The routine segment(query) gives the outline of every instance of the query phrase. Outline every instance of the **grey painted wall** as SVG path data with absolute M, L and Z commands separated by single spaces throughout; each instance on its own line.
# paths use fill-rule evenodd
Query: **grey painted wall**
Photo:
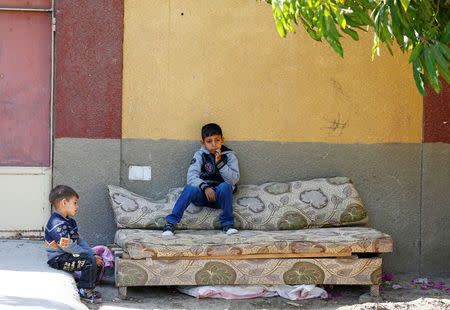
M 421 222 L 422 236 L 421 241 L 422 245 L 421 252 L 421 271 L 424 273 L 433 273 L 440 270 L 443 273 L 450 274 L 450 269 L 449 265 L 450 259 L 450 144 L 440 143 L 426 143 L 424 148 L 423 182 L 422 213 Z
M 393 272 L 412 272 L 441 273 L 446 271 L 450 252 L 448 233 L 445 228 L 448 224 L 449 212 L 449 148 L 448 144 L 425 145 L 424 150 L 421 144 L 344 144 L 257 142 L 238 142 L 232 141 L 225 144 L 237 152 L 241 171 L 241 184 L 259 184 L 270 181 L 291 181 L 321 177 L 346 176 L 353 180 L 367 208 L 370 226 L 392 235 L 394 242 L 394 253 L 383 255 L 385 270 Z M 67 184 L 73 186 L 81 195 L 80 202 L 82 209 L 76 218 L 90 245 L 111 243 L 114 237 L 115 225 L 106 192 L 106 184 L 118 184 L 141 195 L 158 199 L 165 197 L 169 188 L 185 186 L 186 172 L 193 154 L 201 144 L 196 141 L 152 140 L 127 139 L 117 140 L 58 139 L 55 142 L 54 184 Z M 129 165 L 152 166 L 152 179 L 148 181 L 128 181 L 128 169 Z
M 109 202 L 106 185 L 111 184 L 119 185 L 120 163 L 120 139 L 87 139 L 61 138 L 55 139 L 54 148 L 54 166 L 53 186 L 64 184 L 73 187 L 80 196 L 79 201 L 79 209 L 75 218 L 77 222 L 80 233 L 92 247 L 96 245 L 105 245 L 111 243 L 116 230 L 116 226 L 113 220 L 113 214 Z

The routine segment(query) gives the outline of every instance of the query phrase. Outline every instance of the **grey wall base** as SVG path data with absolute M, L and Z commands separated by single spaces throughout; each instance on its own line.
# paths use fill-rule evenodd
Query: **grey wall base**
M 119 185 L 120 165 L 120 139 L 85 139 L 61 138 L 55 140 L 54 145 L 53 182 L 53 186 L 63 184 L 73 187 L 80 196 L 78 213 L 75 217 L 81 234 L 92 247 L 96 245 L 106 245 L 113 241 L 116 228 L 109 202 L 106 185 L 111 184 Z
M 450 144 L 440 143 L 428 143 L 424 145 L 423 178 L 422 182 L 423 188 L 421 218 L 421 269 L 424 274 L 440 272 L 450 275 L 450 269 L 449 265 L 450 259 L 450 162 Z

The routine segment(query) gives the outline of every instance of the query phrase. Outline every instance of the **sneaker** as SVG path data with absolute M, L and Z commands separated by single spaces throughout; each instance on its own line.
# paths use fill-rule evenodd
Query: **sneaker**
M 95 290 L 93 291 L 96 298 L 102 298 L 102 294 L 98 291 Z
M 232 224 L 230 225 L 223 226 L 222 231 L 228 235 L 234 234 L 238 233 L 238 230 L 234 228 L 234 227 Z
M 79 288 L 79 294 L 81 298 L 90 302 L 90 303 L 97 304 L 101 302 L 102 301 L 101 298 L 97 297 L 96 292 L 97 294 L 99 293 L 93 290 L 94 289 Z
M 174 225 L 170 223 L 166 223 L 163 229 L 162 237 L 163 236 L 173 236 L 174 234 Z

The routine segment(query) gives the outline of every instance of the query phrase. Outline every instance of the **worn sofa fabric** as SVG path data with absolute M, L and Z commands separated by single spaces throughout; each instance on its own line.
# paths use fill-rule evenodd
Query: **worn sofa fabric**
M 323 258 L 313 259 L 309 258 L 297 259 L 293 258 L 285 259 L 220 260 L 181 259 L 177 260 L 151 259 L 134 260 L 130 259 L 119 259 L 117 268 L 116 285 L 120 287 L 134 286 L 183 285 L 279 285 L 286 284 L 290 285 L 301 284 L 348 284 L 369 285 L 380 284 L 382 272 L 381 267 L 382 262 L 381 258 L 365 258 L 361 259 L 354 258 Z
M 293 230 L 306 228 L 357 225 L 366 224 L 368 220 L 364 205 L 350 179 L 342 177 L 283 183 L 268 183 L 260 185 L 240 185 L 233 197 L 233 210 L 236 228 L 248 230 Z M 165 218 L 171 211 L 183 188 L 171 189 L 165 199 L 156 201 L 140 196 L 120 187 L 108 185 L 113 210 L 118 228 L 163 229 Z M 197 207 L 191 204 L 186 211 L 182 220 L 177 225 L 176 229 L 220 229 L 218 218 L 221 210 L 208 208 Z
M 307 253 L 323 257 L 341 256 L 342 253 L 349 255 L 353 253 L 383 253 L 392 251 L 392 240 L 390 236 L 371 228 L 361 227 L 341 227 L 337 228 L 320 228 L 291 231 L 266 231 L 242 230 L 237 234 L 230 236 L 224 234 L 220 231 L 193 230 L 179 231 L 171 238 L 162 237 L 160 230 L 123 229 L 116 231 L 115 242 L 133 259 L 183 257 L 187 258 L 191 257 L 232 256 L 266 254 L 298 254 Z
M 119 288 L 119 297 L 125 298 L 127 286 L 156 285 L 269 285 L 292 284 L 350 284 L 371 285 L 371 295 L 377 296 L 382 272 L 382 260 L 379 254 L 393 251 L 392 239 L 389 235 L 368 227 L 361 227 L 368 222 L 366 210 L 351 180 L 344 177 L 337 177 L 284 183 L 268 183 L 260 185 L 240 185 L 233 197 L 233 211 L 239 234 L 229 236 L 221 233 L 218 218 L 220 210 L 189 205 L 181 222 L 177 225 L 175 235 L 167 238 L 161 235 L 166 216 L 170 213 L 183 188 L 170 189 L 165 199 L 157 201 L 141 196 L 116 186 L 108 186 L 111 203 L 118 229 L 114 240 L 118 246 L 115 268 L 116 284 Z

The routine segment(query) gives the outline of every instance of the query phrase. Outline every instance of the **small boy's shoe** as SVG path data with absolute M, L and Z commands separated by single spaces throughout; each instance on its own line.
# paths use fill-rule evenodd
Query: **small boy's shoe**
M 162 237 L 163 236 L 173 236 L 174 234 L 174 225 L 170 223 L 166 223 L 163 229 Z
M 102 294 L 98 291 L 95 290 L 93 291 L 96 298 L 102 298 Z
M 97 297 L 96 292 L 98 295 L 98 292 L 97 292 L 92 289 L 79 288 L 79 294 L 81 298 L 86 300 L 90 302 L 90 303 L 97 304 L 102 302 L 101 298 L 99 297 Z
M 234 228 L 235 227 L 231 224 L 232 225 L 227 225 L 222 227 L 222 231 L 228 235 L 234 234 L 238 233 L 238 230 Z

